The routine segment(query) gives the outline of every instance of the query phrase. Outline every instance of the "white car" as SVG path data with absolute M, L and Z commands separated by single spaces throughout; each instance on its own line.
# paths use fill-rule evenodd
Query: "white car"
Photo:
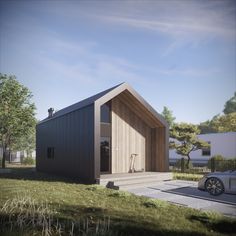
M 236 194 L 236 171 L 234 170 L 235 171 L 216 172 L 210 173 L 204 176 L 198 183 L 198 189 L 202 190 L 207 191 L 212 195 L 216 196 L 221 194 L 224 193 Z

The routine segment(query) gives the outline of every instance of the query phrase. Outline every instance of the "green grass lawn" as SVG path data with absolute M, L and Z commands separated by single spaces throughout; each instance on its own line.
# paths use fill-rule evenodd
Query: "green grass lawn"
M 45 225 L 51 225 L 51 235 L 149 235 L 196 235 L 235 235 L 236 231 L 236 220 L 231 218 L 227 218 L 217 214 L 209 213 L 174 205 L 164 202 L 143 197 L 139 197 L 125 192 L 107 189 L 96 185 L 85 185 L 73 182 L 71 180 L 35 172 L 28 168 L 22 168 L 20 169 L 14 169 L 10 174 L 0 174 L 0 225 L 1 235 L 45 235 L 50 232 L 45 230 Z

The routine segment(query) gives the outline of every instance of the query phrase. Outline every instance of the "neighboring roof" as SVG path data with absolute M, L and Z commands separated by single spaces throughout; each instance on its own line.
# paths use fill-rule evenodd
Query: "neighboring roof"
M 121 83 L 111 88 L 101 92 L 95 95 L 81 101 L 65 108 L 55 112 L 51 118 L 47 118 L 39 122 L 39 124 L 58 117 L 90 105 L 96 102 L 102 104 L 110 100 L 124 91 L 127 90 L 142 104 L 161 122 L 164 126 L 168 126 L 168 125 L 164 118 L 151 107 L 134 89 L 126 83 Z
M 200 134 L 196 136 L 204 136 L 215 135 L 219 136 L 228 135 L 236 135 L 236 132 L 232 131 L 228 131 L 230 132 L 224 132 L 212 133 Z

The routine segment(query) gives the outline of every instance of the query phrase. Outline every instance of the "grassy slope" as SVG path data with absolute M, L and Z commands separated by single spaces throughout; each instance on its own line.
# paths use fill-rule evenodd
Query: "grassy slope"
M 0 174 L 0 207 L 8 199 L 14 198 L 16 196 L 30 196 L 38 202 L 47 201 L 58 213 L 61 217 L 77 221 L 82 218 L 88 218 L 92 220 L 101 219 L 105 217 L 110 217 L 111 221 L 111 228 L 118 230 L 125 235 L 218 235 L 232 235 L 235 230 L 236 221 L 219 215 L 206 213 L 183 207 L 176 206 L 169 204 L 161 204 L 157 207 L 149 207 L 147 198 L 124 193 L 95 186 L 73 183 L 67 180 L 49 176 L 44 174 L 30 173 L 26 170 L 21 169 L 9 174 Z

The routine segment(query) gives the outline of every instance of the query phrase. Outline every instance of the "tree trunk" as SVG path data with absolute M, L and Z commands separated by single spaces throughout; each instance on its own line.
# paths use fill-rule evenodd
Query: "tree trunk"
M 187 162 L 187 166 L 186 164 L 187 169 L 189 169 L 190 157 L 191 156 L 187 155 L 187 159 L 188 157 Z
M 11 150 L 9 148 L 8 157 L 9 158 L 8 162 L 11 163 Z
M 7 153 L 6 148 L 3 147 L 3 153 L 2 164 L 2 168 L 5 168 L 5 164 Z

